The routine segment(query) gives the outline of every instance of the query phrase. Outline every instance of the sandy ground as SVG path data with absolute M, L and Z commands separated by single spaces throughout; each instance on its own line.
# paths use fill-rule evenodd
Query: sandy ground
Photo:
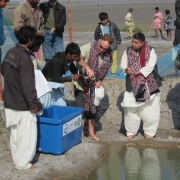
M 145 31 L 149 30 L 153 19 L 154 11 L 155 13 L 154 8 L 158 6 L 165 17 L 165 9 L 169 9 L 174 19 L 175 19 L 174 7 L 174 3 L 160 3 L 154 4 L 156 3 L 128 4 L 105 4 L 105 5 L 97 3 L 92 4 L 90 3 L 80 3 L 72 4 L 71 10 L 72 22 L 72 27 L 73 31 L 94 31 L 96 27 L 99 20 L 98 16 L 100 12 L 107 12 L 111 21 L 117 24 L 119 28 L 125 27 L 125 23 L 124 19 L 130 7 L 134 9 L 133 17 L 134 15 L 134 21 L 137 26 L 141 28 Z M 5 16 L 13 20 L 13 14 L 14 8 L 13 10 L 14 5 L 8 5 L 4 10 Z M 69 30 L 68 29 L 68 26 L 66 23 L 65 31 Z M 67 6 L 68 5 L 63 3 L 63 5 Z

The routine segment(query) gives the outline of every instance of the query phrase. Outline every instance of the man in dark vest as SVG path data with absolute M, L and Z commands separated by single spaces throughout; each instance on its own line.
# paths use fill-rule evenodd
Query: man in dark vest
M 145 35 L 141 33 L 137 33 L 133 35 L 132 46 L 128 48 L 123 54 L 120 67 L 126 75 L 126 89 L 123 100 L 122 105 L 124 108 L 124 116 L 125 126 L 127 133 L 127 139 L 131 139 L 135 137 L 139 129 L 140 123 L 142 119 L 143 124 L 144 134 L 145 138 L 152 138 L 156 133 L 158 127 L 160 116 L 160 99 L 159 92 L 160 92 L 159 88 L 161 85 L 161 79 L 157 72 L 157 65 L 156 67 L 157 56 L 154 49 L 148 45 L 148 44 L 145 40 Z

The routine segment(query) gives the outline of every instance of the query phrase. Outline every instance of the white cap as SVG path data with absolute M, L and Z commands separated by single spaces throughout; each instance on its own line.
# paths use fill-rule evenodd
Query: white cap
M 99 88 L 95 88 L 95 94 L 94 103 L 97 107 L 99 105 L 100 101 L 104 96 L 104 89 L 101 85 Z

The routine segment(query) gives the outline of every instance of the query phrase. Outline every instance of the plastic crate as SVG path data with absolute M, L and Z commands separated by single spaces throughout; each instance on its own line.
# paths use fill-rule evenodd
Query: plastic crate
M 61 154 L 80 142 L 81 142 L 82 132 L 82 124 L 81 126 L 82 119 L 82 115 L 83 109 L 81 108 L 77 108 L 65 106 L 52 106 L 48 108 L 43 110 L 43 114 L 42 115 L 37 117 L 37 126 L 38 130 L 37 145 L 37 150 L 44 153 Z

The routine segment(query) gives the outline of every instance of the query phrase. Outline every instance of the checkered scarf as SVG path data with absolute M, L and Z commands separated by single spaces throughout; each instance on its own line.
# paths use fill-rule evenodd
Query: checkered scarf
M 135 72 L 140 70 L 142 68 L 149 62 L 150 54 L 151 51 L 150 48 L 147 43 L 145 43 L 141 50 L 140 54 L 136 54 L 138 53 L 132 49 L 134 48 L 131 47 L 128 52 L 128 67 L 131 67 L 132 71 L 132 73 L 130 76 L 132 92 L 134 93 L 135 98 L 137 102 L 144 102 L 149 99 L 150 99 L 150 96 L 156 92 L 160 91 L 159 90 L 158 86 L 154 77 L 153 73 L 149 74 L 146 78 L 141 74 L 142 75 L 135 76 Z
M 90 68 L 94 71 L 95 76 L 95 80 L 91 80 L 91 79 L 86 81 L 84 89 L 84 111 L 86 112 L 90 112 L 93 114 L 97 113 L 96 112 L 96 107 L 94 104 L 95 92 L 94 83 L 100 80 L 103 80 L 111 66 L 112 62 L 111 51 L 112 53 L 111 49 L 107 50 L 103 55 L 103 63 L 99 68 L 99 53 L 98 51 L 99 41 L 92 42 L 91 47 L 88 61 L 87 63 Z M 86 72 L 85 70 L 85 74 L 86 76 Z

